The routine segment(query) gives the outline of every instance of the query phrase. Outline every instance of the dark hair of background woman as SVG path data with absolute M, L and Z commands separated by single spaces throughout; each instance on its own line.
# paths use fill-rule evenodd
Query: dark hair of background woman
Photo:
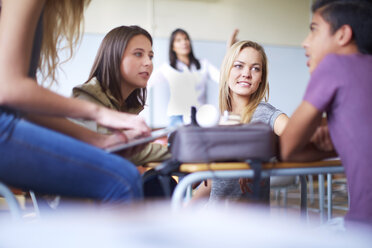
M 144 35 L 149 39 L 152 45 L 153 43 L 151 35 L 144 29 L 138 26 L 120 26 L 110 31 L 104 38 L 99 48 L 87 82 L 91 80 L 94 76 L 101 84 L 101 86 L 105 92 L 109 89 L 114 98 L 119 101 L 122 108 L 124 101 L 121 95 L 121 87 L 122 77 L 120 71 L 122 57 L 129 42 L 135 35 Z M 145 104 L 147 92 L 146 88 L 138 88 L 131 93 L 125 101 L 128 108 L 135 108 L 146 105 Z
M 173 44 L 175 40 L 176 35 L 179 33 L 185 34 L 187 38 L 190 42 L 190 52 L 189 54 L 190 66 L 192 65 L 190 64 L 194 64 L 199 71 L 200 67 L 200 63 L 198 59 L 196 59 L 194 55 L 190 38 L 188 34 L 185 30 L 181 29 L 178 28 L 172 32 L 170 39 L 169 48 L 169 60 L 170 64 L 173 68 L 177 70 L 176 65 L 177 61 L 177 57 L 175 52 L 173 50 Z

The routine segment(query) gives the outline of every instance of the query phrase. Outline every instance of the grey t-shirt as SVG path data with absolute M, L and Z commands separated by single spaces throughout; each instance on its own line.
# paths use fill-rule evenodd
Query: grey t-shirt
M 210 201 L 216 201 L 224 199 L 237 200 L 248 199 L 252 197 L 252 193 L 245 193 L 243 194 L 240 188 L 239 179 L 222 179 L 213 179 L 212 184 L 210 196 Z M 258 106 L 252 117 L 251 122 L 261 122 L 269 124 L 273 130 L 276 118 L 284 112 L 277 109 L 270 104 L 265 102 L 261 102 Z M 269 199 L 270 183 L 268 178 L 262 182 L 261 186 L 261 199 L 268 201 Z M 252 188 L 252 185 L 249 187 Z

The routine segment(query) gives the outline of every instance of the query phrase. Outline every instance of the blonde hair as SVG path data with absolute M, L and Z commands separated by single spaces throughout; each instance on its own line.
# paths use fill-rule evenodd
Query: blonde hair
M 231 69 L 236 58 L 241 51 L 245 48 L 250 47 L 254 49 L 261 54 L 262 60 L 262 75 L 261 82 L 257 90 L 250 97 L 248 105 L 244 109 L 242 114 L 241 112 L 241 119 L 244 124 L 250 122 L 254 112 L 259 104 L 263 99 L 267 101 L 269 97 L 268 71 L 267 58 L 264 50 L 262 46 L 255 42 L 251 41 L 240 41 L 231 46 L 227 52 L 225 56 L 221 66 L 221 70 L 219 92 L 219 107 L 222 114 L 225 111 L 232 111 L 232 98 L 230 89 L 228 83 L 229 78 Z
M 74 49 L 79 42 L 81 37 L 81 31 L 83 27 L 83 16 L 85 7 L 89 4 L 91 0 L 47 0 L 45 4 L 43 15 L 43 34 L 41 51 L 41 55 L 38 68 L 45 83 L 46 79 L 50 80 L 50 86 L 56 79 L 56 68 L 59 64 L 72 58 L 74 51 Z M 58 52 L 65 49 L 68 49 L 68 56 L 66 60 L 61 62 Z M 62 40 L 66 40 L 67 46 L 61 47 Z

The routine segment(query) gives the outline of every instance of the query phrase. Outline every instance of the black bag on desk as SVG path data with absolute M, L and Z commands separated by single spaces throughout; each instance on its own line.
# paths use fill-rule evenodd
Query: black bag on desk
M 268 124 L 260 123 L 250 123 L 250 124 L 223 126 L 204 128 L 196 126 L 185 126 L 178 129 L 172 134 L 171 147 L 172 158 L 182 163 L 197 163 L 227 161 L 245 161 L 249 159 L 254 160 L 267 161 L 276 156 L 277 152 L 278 139 Z

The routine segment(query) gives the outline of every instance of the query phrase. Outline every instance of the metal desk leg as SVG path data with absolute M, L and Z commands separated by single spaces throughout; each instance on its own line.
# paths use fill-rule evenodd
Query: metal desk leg
M 306 176 L 300 176 L 301 190 L 301 216 L 302 218 L 307 219 L 307 185 Z
M 183 197 L 183 202 L 187 202 L 191 200 L 192 196 L 192 185 L 188 185 L 186 189 L 186 191 Z M 182 175 L 178 176 L 178 178 L 179 180 L 177 181 L 181 182 L 185 176 L 186 175 Z
M 2 183 L 0 181 L 0 196 L 3 196 L 6 200 L 7 203 L 9 207 L 9 209 L 13 218 L 18 220 L 21 219 L 21 210 L 18 202 L 11 191 L 10 192 L 9 188 Z
M 37 217 L 40 217 L 40 212 L 38 204 L 34 191 L 31 191 L 30 189 L 29 193 L 34 207 L 35 213 Z
M 231 171 L 202 171 L 189 174 L 182 179 L 177 185 L 173 193 L 171 203 L 172 210 L 175 211 L 179 210 L 182 206 L 183 201 L 182 201 L 188 186 L 192 185 L 193 183 L 202 181 L 211 178 L 218 178 L 222 177 L 227 178 L 231 178 L 248 177 L 253 178 L 254 174 L 252 170 L 235 170 Z M 262 172 L 263 177 L 269 177 L 268 173 Z
M 309 187 L 310 203 L 310 204 L 314 204 L 314 192 L 313 179 L 313 175 L 308 175 Z
M 186 194 L 184 200 L 186 202 L 190 201 L 192 197 L 192 185 L 190 185 L 187 187 Z
M 319 198 L 319 202 L 320 216 L 320 220 L 322 224 L 324 221 L 324 188 L 324 176 L 323 174 L 319 174 L 318 177 L 318 182 Z
M 207 172 L 203 172 L 193 173 L 186 176 L 178 183 L 173 193 L 171 201 L 171 206 L 173 211 L 177 211 L 182 207 L 183 199 L 187 190 L 187 188 L 195 182 L 201 181 L 207 178 L 210 178 L 212 174 L 211 172 L 205 171 Z
M 333 208 L 332 199 L 332 174 L 328 173 L 327 176 L 327 199 L 328 215 L 328 220 L 331 220 L 332 218 L 332 206 Z

